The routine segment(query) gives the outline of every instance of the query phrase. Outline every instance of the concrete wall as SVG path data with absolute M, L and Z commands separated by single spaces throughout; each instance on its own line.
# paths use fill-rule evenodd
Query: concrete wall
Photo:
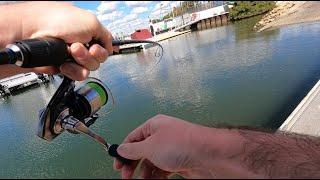
M 223 14 L 227 12 L 228 12 L 229 8 L 228 5 L 223 5 L 225 6 L 220 6 L 209 9 L 202 11 L 201 11 L 194 13 L 191 14 L 191 17 L 196 17 L 192 19 L 195 21 L 209 18 L 210 18 L 215 15 L 218 15 Z

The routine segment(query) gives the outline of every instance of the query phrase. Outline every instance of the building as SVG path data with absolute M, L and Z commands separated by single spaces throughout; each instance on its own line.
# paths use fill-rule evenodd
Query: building
M 150 30 L 146 29 L 140 29 L 138 30 L 137 30 L 133 33 L 131 35 L 131 39 L 147 39 L 152 38 L 152 34 L 151 34 Z

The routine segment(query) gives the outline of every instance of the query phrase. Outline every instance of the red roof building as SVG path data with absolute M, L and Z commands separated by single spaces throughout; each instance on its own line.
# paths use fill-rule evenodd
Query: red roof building
M 135 30 L 137 31 L 132 34 L 131 35 L 131 39 L 147 39 L 152 37 L 152 36 L 151 32 L 147 29 L 138 29 L 140 30 Z

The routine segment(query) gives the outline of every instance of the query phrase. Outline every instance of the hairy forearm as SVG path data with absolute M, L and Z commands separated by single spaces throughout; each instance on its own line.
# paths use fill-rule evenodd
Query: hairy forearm
M 246 140 L 243 147 L 242 159 L 246 166 L 252 171 L 257 173 L 261 173 L 270 178 L 320 178 L 320 139 L 318 138 L 292 134 L 286 134 L 282 132 L 278 132 L 274 134 L 252 131 L 242 130 L 238 130 L 241 136 L 245 138 Z
M 210 143 L 216 145 L 207 145 L 208 149 L 212 150 L 211 155 L 215 159 L 208 159 L 205 165 L 212 174 L 231 177 L 252 178 L 260 177 L 265 178 L 320 178 L 320 138 L 309 137 L 300 135 L 286 134 L 281 132 L 273 133 L 275 134 L 249 130 L 235 129 L 219 129 L 226 142 L 219 142 L 218 147 L 214 142 Z

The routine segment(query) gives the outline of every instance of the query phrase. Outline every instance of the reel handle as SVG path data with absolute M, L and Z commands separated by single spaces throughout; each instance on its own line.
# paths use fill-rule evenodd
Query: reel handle
M 134 161 L 126 158 L 125 158 L 118 154 L 117 150 L 119 146 L 118 144 L 113 144 L 109 146 L 108 151 L 109 155 L 116 158 L 118 160 L 124 164 L 128 165 L 132 163 Z

